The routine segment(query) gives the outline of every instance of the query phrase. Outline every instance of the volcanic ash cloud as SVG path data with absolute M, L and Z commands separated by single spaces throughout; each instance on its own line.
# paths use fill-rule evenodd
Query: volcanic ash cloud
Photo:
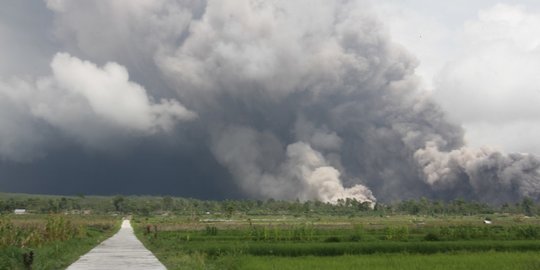
M 532 155 L 504 154 L 494 150 L 470 149 L 464 145 L 462 128 L 447 120 L 444 113 L 428 94 L 418 89 L 418 78 L 413 74 L 418 62 L 404 48 L 392 42 L 383 24 L 369 8 L 365 1 L 259 1 L 255 0 L 165 1 L 87 1 L 83 4 L 71 0 L 51 1 L 47 5 L 55 14 L 55 36 L 79 58 L 59 53 L 53 61 L 53 77 L 46 80 L 44 89 L 56 89 L 61 100 L 75 95 L 86 103 L 67 119 L 64 112 L 74 109 L 68 106 L 52 106 L 53 101 L 43 101 L 56 115 L 40 109 L 38 115 L 52 125 L 83 141 L 98 142 L 72 123 L 84 118 L 104 130 L 129 129 L 150 135 L 163 130 L 179 135 L 191 134 L 187 143 L 209 151 L 218 163 L 229 171 L 237 186 L 247 197 L 334 201 L 349 197 L 362 201 L 389 201 L 423 196 L 441 199 L 465 198 L 494 202 L 519 199 L 526 195 L 538 199 L 540 193 L 539 160 Z M 151 97 L 172 96 L 177 98 L 155 102 Z M 193 152 L 192 160 L 204 162 L 203 156 Z M 179 120 L 192 120 L 178 125 L 183 128 L 171 128 Z M 78 59 L 100 63 L 112 62 L 102 67 Z M 84 81 L 86 86 L 77 85 L 76 79 Z M 108 107 L 113 103 L 119 105 L 115 110 Z M 100 80 L 86 81 L 90 75 Z M 96 89 L 86 88 L 101 82 Z M 62 76 L 77 71 L 76 76 Z M 61 70 L 64 64 L 73 68 Z M 140 104 L 135 109 L 128 104 Z

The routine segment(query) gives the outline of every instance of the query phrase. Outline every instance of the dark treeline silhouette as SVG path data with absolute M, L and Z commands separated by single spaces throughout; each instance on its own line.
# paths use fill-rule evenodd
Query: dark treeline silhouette
M 521 214 L 532 216 L 540 214 L 540 203 L 535 203 L 531 198 L 524 198 L 521 202 L 503 204 L 498 206 L 460 199 L 449 201 L 432 200 L 425 198 L 388 203 L 376 203 L 360 202 L 354 199 L 339 200 L 336 204 L 326 203 L 318 201 L 287 201 L 270 199 L 264 200 L 229 200 L 219 201 L 203 200 L 165 196 L 125 196 L 121 195 L 113 196 L 61 196 L 18 194 L 0 194 L 0 213 L 11 213 L 16 209 L 25 209 L 30 213 L 44 213 L 101 214 L 108 213 L 127 214 L 150 215 L 167 213 L 181 215 L 222 215 L 228 217 L 235 215 L 313 215 L 319 214 L 330 215 L 397 215 L 401 214 L 420 215 L 473 215 L 499 213 Z

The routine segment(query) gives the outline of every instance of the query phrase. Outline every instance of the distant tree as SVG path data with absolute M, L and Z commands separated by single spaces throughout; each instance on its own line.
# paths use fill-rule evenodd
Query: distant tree
M 461 198 L 458 198 L 452 201 L 452 207 L 453 213 L 465 213 L 465 200 Z
M 171 210 L 173 205 L 173 200 L 170 196 L 166 196 L 164 197 L 163 198 L 162 204 L 163 206 L 163 210 Z
M 379 212 L 384 212 L 385 208 L 384 210 L 384 205 L 379 204 L 381 203 L 376 202 L 374 206 L 373 210 Z
M 15 200 L 12 198 L 10 198 L 5 202 L 4 206 L 4 210 L 8 212 L 12 212 L 16 207 L 17 209 L 17 206 Z
M 46 207 L 44 212 L 54 213 L 58 213 L 59 211 L 59 206 L 57 200 L 49 199 Z
M 361 211 L 367 211 L 371 210 L 371 202 L 367 201 L 365 201 L 363 202 L 358 204 L 358 209 Z
M 430 204 L 431 206 L 431 204 L 427 198 L 423 197 L 421 197 L 417 205 L 420 213 L 425 214 L 431 214 Z
M 311 201 L 305 201 L 303 204 L 303 210 L 305 214 L 306 212 L 306 214 L 310 212 L 311 208 Z
M 63 197 L 59 200 L 58 205 L 59 209 L 62 210 L 67 210 L 68 208 L 68 202 L 66 198 L 64 197 Z
M 222 207 L 228 218 L 231 218 L 234 212 L 237 207 L 235 203 L 235 201 L 227 200 L 222 204 Z
M 510 212 L 511 210 L 511 208 L 509 204 L 507 203 L 503 203 L 501 207 L 501 211 L 504 212 Z
M 521 203 L 521 207 L 524 214 L 528 216 L 533 216 L 533 209 L 534 203 L 532 199 L 528 197 L 524 197 Z
M 124 210 L 124 204 L 125 200 L 123 196 L 119 195 L 118 195 L 113 198 L 113 203 L 115 210 L 115 211 L 120 212 Z

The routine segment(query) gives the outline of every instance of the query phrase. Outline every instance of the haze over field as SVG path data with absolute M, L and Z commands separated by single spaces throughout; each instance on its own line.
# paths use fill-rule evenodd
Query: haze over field
M 540 41 L 536 34 L 540 21 L 539 5 L 523 0 L 523 6 L 484 1 L 471 5 L 459 2 L 450 10 L 421 1 L 373 3 L 366 1 L 268 1 L 246 0 L 222 1 L 158 0 L 93 1 L 49 0 L 42 2 L 9 1 L 0 12 L 0 190 L 5 191 L 74 194 L 169 194 L 207 198 L 264 198 L 333 201 L 348 197 L 364 201 L 389 201 L 424 196 L 437 199 L 462 198 L 492 203 L 518 200 L 526 196 L 540 200 L 540 146 L 534 134 L 540 135 L 540 81 L 536 75 Z

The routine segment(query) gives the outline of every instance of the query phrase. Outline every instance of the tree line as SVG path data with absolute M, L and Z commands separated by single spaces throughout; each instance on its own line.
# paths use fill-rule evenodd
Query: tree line
M 457 199 L 449 201 L 435 200 L 424 198 L 414 199 L 388 203 L 378 203 L 361 202 L 354 199 L 343 199 L 334 204 L 317 201 L 303 201 L 295 200 L 291 201 L 270 199 L 262 200 L 201 200 L 197 199 L 166 196 L 125 196 L 121 195 L 113 196 L 56 196 L 44 195 L 10 194 L 0 194 L 0 213 L 11 213 L 15 209 L 25 209 L 31 213 L 85 213 L 104 214 L 108 213 L 127 214 L 150 215 L 169 213 L 180 215 L 200 215 L 217 214 L 229 217 L 236 215 L 314 215 L 318 214 L 331 215 L 396 215 L 400 214 L 421 215 L 471 215 L 500 213 L 523 214 L 529 216 L 540 215 L 540 203 L 524 197 L 522 201 L 497 205 L 491 205 L 479 202 Z

